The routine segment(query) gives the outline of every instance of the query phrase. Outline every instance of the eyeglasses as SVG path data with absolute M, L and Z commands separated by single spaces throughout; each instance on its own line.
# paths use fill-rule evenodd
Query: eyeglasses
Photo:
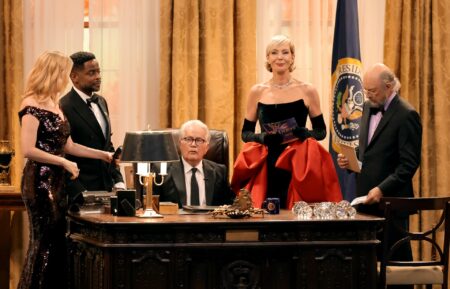
M 195 143 L 195 145 L 201 145 L 207 142 L 206 141 L 206 140 L 201 138 L 185 137 L 181 139 L 181 141 L 187 144 L 191 144 Z
M 370 96 L 368 95 L 372 96 L 377 94 L 378 92 L 378 90 L 377 89 L 373 89 L 369 90 L 363 89 L 363 92 L 365 96 Z

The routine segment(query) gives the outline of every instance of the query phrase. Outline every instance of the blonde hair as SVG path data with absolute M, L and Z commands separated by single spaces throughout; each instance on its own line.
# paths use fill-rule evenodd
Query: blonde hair
M 293 56 L 295 56 L 295 46 L 291 39 L 284 35 L 274 35 L 271 40 L 268 44 L 266 48 L 266 58 L 274 48 L 284 44 L 289 44 L 290 51 Z M 270 64 L 266 60 L 265 64 L 265 68 L 270 72 L 272 72 L 272 68 Z M 289 67 L 289 71 L 291 72 L 295 69 L 295 65 L 293 61 Z
M 37 102 L 41 103 L 50 98 L 55 102 L 59 96 L 67 86 L 70 80 L 69 76 L 73 64 L 71 59 L 60 52 L 56 51 L 51 51 L 53 52 L 46 51 L 38 57 L 27 79 L 23 98 L 34 96 Z

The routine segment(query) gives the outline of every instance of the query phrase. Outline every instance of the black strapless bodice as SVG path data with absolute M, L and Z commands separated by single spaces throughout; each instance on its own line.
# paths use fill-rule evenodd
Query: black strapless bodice
M 265 131 L 264 126 L 266 124 L 280 122 L 294 119 L 298 127 L 303 127 L 305 126 L 308 114 L 308 109 L 305 105 L 303 99 L 300 99 L 289 103 L 275 104 L 270 104 L 258 103 L 257 110 L 257 114 L 261 129 L 261 133 Z M 280 198 L 280 204 L 282 208 L 286 208 L 286 202 L 288 187 L 290 182 L 291 176 L 290 172 L 275 168 L 276 161 L 288 144 L 279 144 L 281 145 L 271 146 L 268 147 L 267 166 L 268 171 L 267 190 L 267 197 L 276 197 Z
M 308 109 L 305 105 L 303 99 L 300 99 L 293 102 L 288 103 L 274 104 L 266 104 L 259 102 L 257 108 L 257 114 L 259 122 L 261 127 L 261 131 L 264 131 L 262 126 L 266 123 L 270 123 L 282 121 L 292 118 L 294 118 L 300 128 L 305 126 L 308 114 Z

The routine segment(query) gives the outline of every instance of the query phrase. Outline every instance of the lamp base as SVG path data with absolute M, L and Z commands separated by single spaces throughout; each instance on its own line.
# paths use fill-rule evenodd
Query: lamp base
M 157 213 L 157 212 L 152 209 L 146 209 L 142 215 L 138 215 L 139 217 L 144 218 L 163 218 L 163 215 Z

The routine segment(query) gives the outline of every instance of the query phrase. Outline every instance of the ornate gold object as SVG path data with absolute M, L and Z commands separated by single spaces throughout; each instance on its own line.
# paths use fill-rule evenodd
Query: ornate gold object
M 225 215 L 231 218 L 239 218 L 250 217 L 253 215 L 260 215 L 264 218 L 264 213 L 267 213 L 267 211 L 263 209 L 254 208 L 250 192 L 245 189 L 241 189 L 238 196 L 235 199 L 232 205 L 224 205 L 217 208 L 214 211 L 210 212 L 214 218 L 219 215 Z
M 152 183 L 155 183 L 155 185 L 162 185 L 162 180 L 160 184 L 158 184 L 155 180 L 155 174 L 151 173 L 147 176 L 141 176 L 139 177 L 141 185 L 143 185 L 146 189 L 146 193 L 144 205 L 145 209 L 143 214 L 137 216 L 142 217 L 154 218 L 157 217 L 163 217 L 158 211 L 156 207 L 156 205 L 153 201 L 153 190 Z
M 11 185 L 10 176 L 10 166 L 12 158 L 13 154 L 14 156 L 14 151 L 11 145 L 10 141 L 4 140 L 0 140 L 0 185 L 3 186 L 9 186 Z

